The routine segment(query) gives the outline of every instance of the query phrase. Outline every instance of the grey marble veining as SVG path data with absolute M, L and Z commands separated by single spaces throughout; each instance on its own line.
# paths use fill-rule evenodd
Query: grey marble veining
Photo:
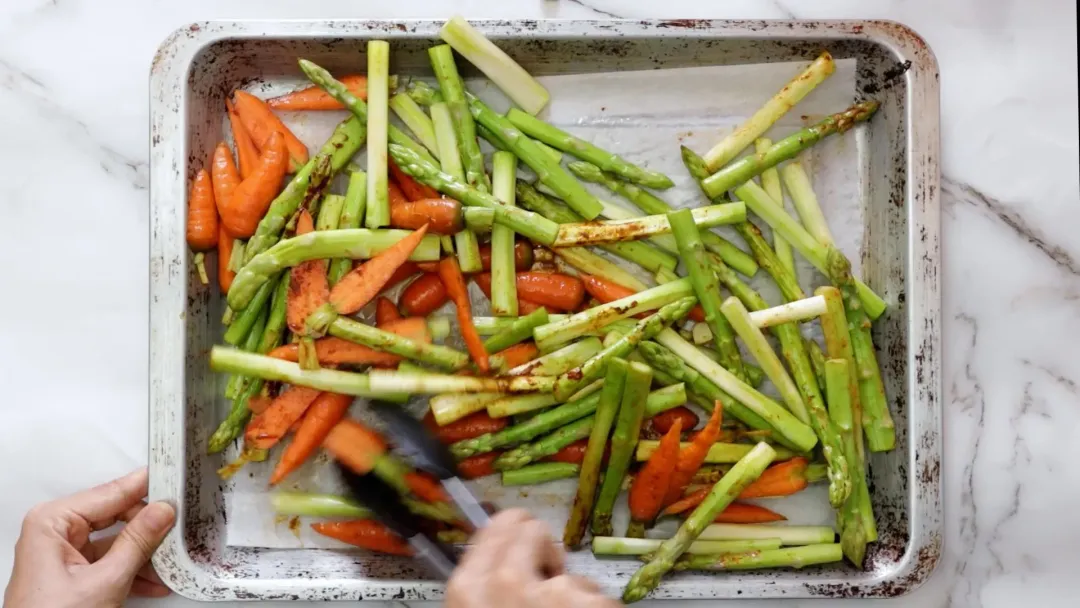
M 1077 132 L 1076 5 L 1068 0 L 905 0 L 861 2 L 846 0 L 705 3 L 688 0 L 519 0 L 422 0 L 394 5 L 312 0 L 299 4 L 244 0 L 231 3 L 58 0 L 9 0 L 0 5 L 0 168 L 0 207 L 4 220 L 2 293 L 20 295 L 0 299 L 0 368 L 6 390 L 0 452 L 10 464 L 33 459 L 34 466 L 5 466 L 0 472 L 0 487 L 14 489 L 0 507 L 0 546 L 12 546 L 21 514 L 33 503 L 116 475 L 146 460 L 147 82 L 150 60 L 160 40 L 182 23 L 210 18 L 443 17 L 459 12 L 471 17 L 594 18 L 622 17 L 887 18 L 907 23 L 927 39 L 941 66 L 945 417 L 945 495 L 947 531 L 943 561 L 930 583 L 903 600 L 847 603 L 934 606 L 1074 606 L 1080 535 L 1074 507 L 1080 497 L 1080 443 L 1073 440 L 1080 418 L 1080 361 L 1070 348 L 1080 332 L 1080 242 L 1073 236 L 1080 221 Z M 752 606 L 842 605 L 836 602 L 768 602 Z M 9 572 L 10 551 L 0 551 L 0 572 Z M 174 598 L 156 606 L 192 605 Z

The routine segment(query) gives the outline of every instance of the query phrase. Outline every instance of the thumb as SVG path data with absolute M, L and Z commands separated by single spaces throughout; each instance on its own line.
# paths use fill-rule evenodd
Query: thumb
M 153 552 L 160 544 L 175 522 L 175 510 L 168 503 L 156 502 L 147 505 L 121 530 L 111 548 L 95 565 L 108 572 L 112 579 L 132 582 L 138 572 L 150 559 Z

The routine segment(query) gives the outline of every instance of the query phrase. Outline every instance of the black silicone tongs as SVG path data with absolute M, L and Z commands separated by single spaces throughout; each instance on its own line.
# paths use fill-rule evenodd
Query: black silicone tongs
M 386 435 L 397 451 L 415 467 L 428 472 L 439 478 L 443 487 L 474 529 L 485 527 L 489 521 L 489 516 L 486 510 L 458 476 L 456 462 L 447 447 L 425 428 L 421 422 L 402 410 L 400 406 L 383 402 L 373 401 L 368 404 L 386 426 Z
M 354 499 L 362 503 L 372 511 L 376 519 L 398 535 L 405 539 L 413 550 L 416 558 L 425 562 L 444 580 L 448 579 L 457 564 L 457 556 L 450 547 L 425 534 L 421 522 L 401 502 L 398 491 L 373 473 L 359 475 L 338 462 L 337 466 Z

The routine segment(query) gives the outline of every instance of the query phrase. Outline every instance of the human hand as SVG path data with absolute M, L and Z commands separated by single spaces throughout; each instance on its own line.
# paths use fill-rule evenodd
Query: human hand
M 616 608 L 618 603 L 602 595 L 595 584 L 587 579 L 567 574 L 565 570 L 565 554 L 561 546 L 554 541 L 546 524 L 533 518 L 525 510 L 515 509 L 498 513 L 487 526 L 477 533 L 470 548 L 448 583 L 446 608 L 495 608 L 505 606 L 520 608 L 537 608 L 553 606 L 572 606 L 576 608 Z
M 16 547 L 13 572 L 4 597 L 3 608 L 112 608 L 122 606 L 127 596 L 161 597 L 170 593 L 148 563 L 152 553 L 165 537 L 175 520 L 174 508 L 164 503 L 147 504 L 143 501 L 148 491 L 148 474 L 146 468 L 141 468 L 119 479 L 65 498 L 36 506 L 26 515 Z M 91 533 L 110 527 L 119 520 L 127 523 L 116 536 L 90 540 Z

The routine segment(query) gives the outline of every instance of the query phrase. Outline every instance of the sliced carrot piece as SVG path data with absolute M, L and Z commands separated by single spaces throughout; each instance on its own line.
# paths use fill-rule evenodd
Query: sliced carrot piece
M 275 485 L 301 466 L 320 446 L 337 423 L 343 419 L 354 399 L 353 396 L 327 392 L 323 392 L 309 406 L 292 440 L 286 448 L 272 474 L 269 483 Z
M 300 418 L 311 404 L 319 396 L 320 391 L 306 387 L 292 386 L 281 393 L 264 412 L 253 417 L 245 430 L 245 443 L 252 448 L 267 450 L 274 446 L 287 432 L 293 423 Z
M 714 523 L 734 523 L 741 524 L 768 523 L 780 521 L 785 521 L 787 517 L 760 506 L 747 503 L 735 502 L 731 504 L 715 518 Z
M 379 294 L 398 268 L 404 263 L 420 243 L 427 231 L 428 227 L 424 226 L 405 237 L 390 247 L 347 274 L 334 286 L 330 293 L 330 302 L 339 314 L 353 314 Z

